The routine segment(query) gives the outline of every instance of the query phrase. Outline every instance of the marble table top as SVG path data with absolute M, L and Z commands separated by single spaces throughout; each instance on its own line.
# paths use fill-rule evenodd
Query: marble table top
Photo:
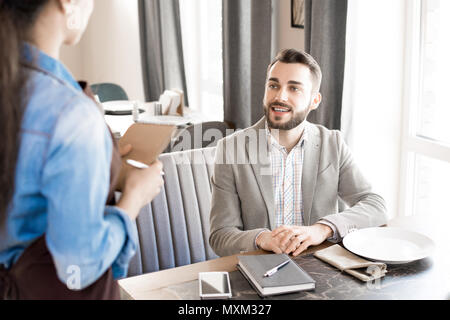
M 429 299 L 450 299 L 450 270 L 436 258 L 431 257 L 406 264 L 398 265 L 388 265 L 388 273 L 380 280 L 365 283 L 343 272 L 309 254 L 294 258 L 294 261 L 313 277 L 316 282 L 315 290 L 275 296 L 263 298 L 271 300 L 297 300 L 301 299 L 312 300 L 362 300 Z M 257 300 L 261 299 L 239 271 L 234 271 L 229 274 L 233 295 L 232 300 Z M 172 295 L 184 300 L 199 300 L 198 280 L 194 280 L 168 287 L 164 289 Z

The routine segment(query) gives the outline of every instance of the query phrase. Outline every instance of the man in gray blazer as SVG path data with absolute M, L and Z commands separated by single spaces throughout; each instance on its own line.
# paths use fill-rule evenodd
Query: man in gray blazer
M 319 91 L 322 74 L 319 65 L 309 54 L 291 49 L 280 52 L 268 68 L 264 100 L 265 117 L 253 126 L 222 139 L 217 146 L 214 173 L 212 177 L 212 200 L 210 218 L 210 245 L 217 255 L 223 256 L 259 249 L 297 255 L 312 245 L 317 245 L 326 240 L 338 242 L 353 229 L 380 226 L 387 222 L 385 202 L 382 197 L 372 192 L 371 187 L 356 165 L 339 131 L 333 130 L 306 121 L 308 114 L 319 106 L 322 97 Z M 346 208 L 338 213 L 338 199 L 346 203 Z

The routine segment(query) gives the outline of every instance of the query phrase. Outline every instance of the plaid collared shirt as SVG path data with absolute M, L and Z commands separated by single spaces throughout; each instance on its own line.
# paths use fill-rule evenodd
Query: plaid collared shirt
M 307 138 L 307 134 L 306 127 L 300 140 L 292 150 L 288 153 L 285 147 L 281 146 L 271 134 L 266 122 L 266 130 L 270 151 L 271 158 L 272 178 L 273 189 L 275 209 L 276 227 L 283 225 L 303 225 L 303 209 L 302 188 L 301 184 L 304 154 L 304 143 Z

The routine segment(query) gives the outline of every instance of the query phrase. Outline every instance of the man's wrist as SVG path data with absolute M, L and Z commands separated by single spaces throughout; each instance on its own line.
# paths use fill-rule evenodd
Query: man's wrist
M 316 226 L 321 230 L 323 239 L 327 239 L 333 237 L 333 235 L 334 233 L 332 228 L 326 224 L 318 222 L 317 224 L 316 222 Z
M 258 249 L 262 249 L 262 237 L 264 233 L 269 232 L 271 231 L 268 230 L 264 230 L 262 231 L 256 236 L 255 240 L 255 244 Z

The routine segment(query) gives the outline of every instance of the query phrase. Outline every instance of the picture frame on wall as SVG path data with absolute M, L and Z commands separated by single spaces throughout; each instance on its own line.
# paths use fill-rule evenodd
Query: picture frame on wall
M 305 13 L 305 0 L 291 0 L 291 27 L 304 29 Z

